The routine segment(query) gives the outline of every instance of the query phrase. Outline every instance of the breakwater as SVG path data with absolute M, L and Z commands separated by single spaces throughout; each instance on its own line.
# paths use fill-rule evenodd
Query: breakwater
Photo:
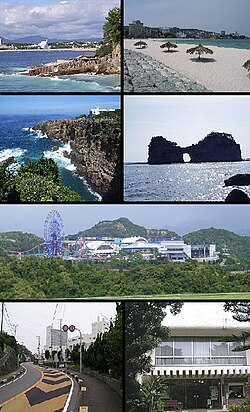
M 144 54 L 130 50 L 124 50 L 124 92 L 196 92 L 196 93 L 208 91 L 205 87 L 189 79 L 162 63 Z

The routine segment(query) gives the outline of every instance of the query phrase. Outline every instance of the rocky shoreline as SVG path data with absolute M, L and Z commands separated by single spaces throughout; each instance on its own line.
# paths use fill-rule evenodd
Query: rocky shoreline
M 106 118 L 98 118 L 98 116 L 87 116 L 79 118 L 60 120 L 54 120 L 42 122 L 33 126 L 33 130 L 39 130 L 49 138 L 57 139 L 66 143 L 70 143 L 71 151 L 64 154 L 75 165 L 77 174 L 84 178 L 94 191 L 101 195 L 103 201 L 114 202 L 120 201 L 122 196 L 121 173 L 121 125 L 118 117 Z
M 125 49 L 124 52 L 124 91 L 127 92 L 194 92 L 199 93 L 209 91 L 205 87 L 185 77 L 169 67 L 145 54 Z
M 84 74 L 101 74 L 105 75 L 114 74 L 120 75 L 120 48 L 113 50 L 112 56 L 97 57 L 93 57 L 79 56 L 78 57 L 66 60 L 58 60 L 58 61 L 31 67 L 28 71 L 27 75 L 32 76 L 49 77 L 65 75 Z

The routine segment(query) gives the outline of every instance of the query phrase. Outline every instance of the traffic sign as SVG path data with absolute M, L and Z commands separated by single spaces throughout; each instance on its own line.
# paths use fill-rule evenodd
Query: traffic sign
M 67 332 L 69 328 L 67 325 L 63 325 L 62 329 L 63 329 L 64 332 Z
M 69 329 L 70 332 L 74 332 L 75 330 L 75 326 L 74 325 L 70 325 L 68 329 Z

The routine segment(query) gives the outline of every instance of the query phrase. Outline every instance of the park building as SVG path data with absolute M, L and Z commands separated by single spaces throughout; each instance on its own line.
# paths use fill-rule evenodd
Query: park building
M 86 243 L 86 248 L 85 248 L 89 256 L 108 256 L 115 253 L 118 253 L 118 251 L 115 246 L 115 245 L 109 243 L 101 240 L 94 240 L 96 241 L 91 241 Z
M 151 352 L 152 368 L 150 373 L 139 378 L 141 382 L 159 376 L 165 377 L 167 383 L 166 388 L 162 396 L 165 406 L 165 410 L 228 410 L 229 406 L 241 404 L 245 400 L 247 383 L 250 375 L 250 350 L 234 351 L 240 344 L 229 340 L 233 335 L 240 336 L 242 332 L 250 332 L 250 322 L 241 322 L 234 320 L 231 313 L 224 311 L 223 303 L 209 302 L 202 303 L 201 302 L 184 303 L 180 313 L 175 316 L 169 312 L 162 323 L 170 328 L 170 339 L 161 343 Z
M 120 246 L 122 250 L 127 251 L 135 251 L 146 252 L 150 253 L 154 252 L 160 256 L 163 257 L 172 262 L 183 262 L 187 260 L 187 259 L 191 259 L 202 262 L 208 262 L 215 261 L 219 259 L 219 255 L 216 251 L 216 245 L 212 244 L 208 245 L 189 245 L 185 243 L 184 239 L 180 238 L 160 238 L 154 239 L 149 243 L 145 238 L 141 237 L 131 237 L 129 238 L 125 238 L 120 241 Z
M 92 323 L 91 326 L 91 333 L 89 334 L 82 334 L 82 342 L 84 346 L 85 351 L 92 344 L 90 343 L 94 343 L 98 335 L 98 334 L 102 334 L 108 331 L 110 327 L 110 322 L 103 318 L 101 319 L 98 315 L 97 321 Z M 78 332 L 78 335 L 68 339 L 68 347 L 71 352 L 73 348 L 73 347 L 78 344 L 79 346 L 80 342 L 80 337 Z

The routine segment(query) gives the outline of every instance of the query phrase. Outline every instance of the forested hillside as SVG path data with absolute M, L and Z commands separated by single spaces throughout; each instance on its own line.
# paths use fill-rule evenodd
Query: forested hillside
M 188 261 L 179 264 L 167 262 L 140 262 L 130 263 L 127 269 L 114 269 L 109 262 L 101 263 L 71 262 L 60 259 L 53 259 L 34 257 L 24 257 L 21 261 L 14 257 L 0 257 L 0 299 L 78 298 L 104 296 L 160 295 L 190 293 L 212 293 L 249 292 L 249 273 L 243 272 L 236 275 L 225 271 L 221 267 L 212 265 L 208 263 L 199 263 L 195 261 Z

